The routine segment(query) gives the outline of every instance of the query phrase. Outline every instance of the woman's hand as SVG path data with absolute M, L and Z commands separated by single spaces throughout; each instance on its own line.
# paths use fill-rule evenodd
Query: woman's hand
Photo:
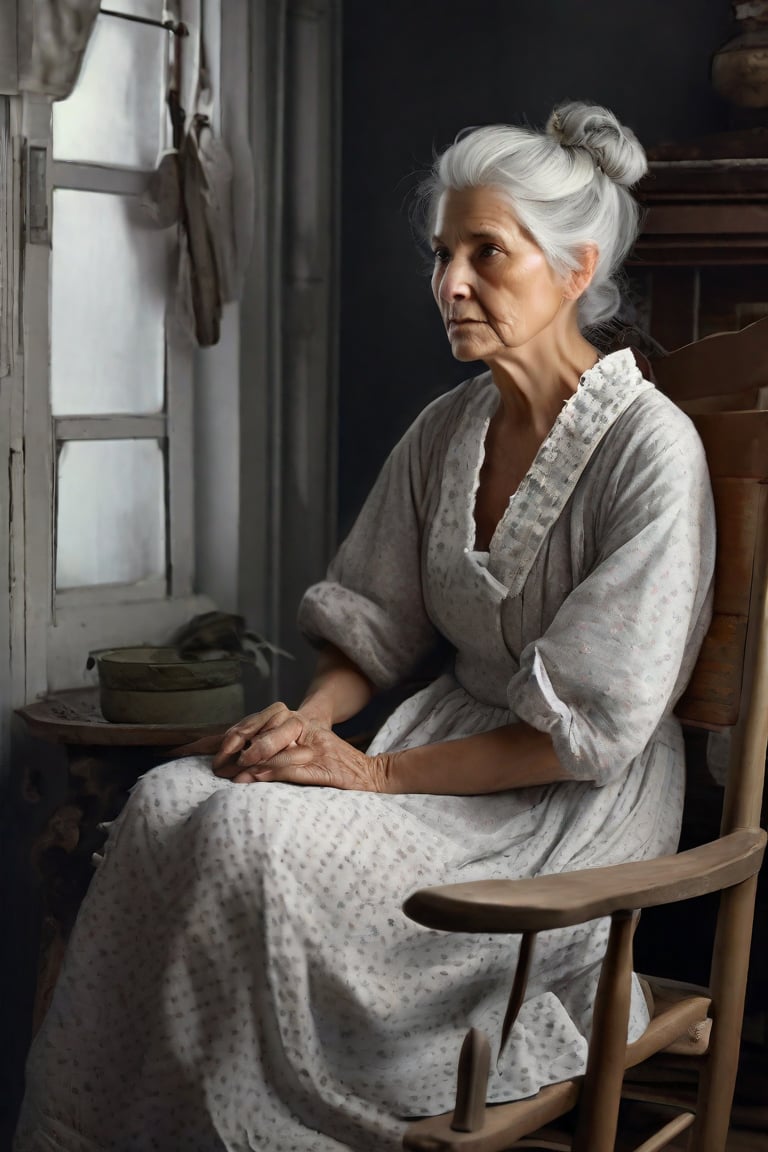
M 333 733 L 328 721 L 303 710 L 293 711 L 280 701 L 261 712 L 244 718 L 226 732 L 223 737 L 209 737 L 177 750 L 182 755 L 213 754 L 213 770 L 218 775 L 232 779 L 236 783 L 281 782 L 365 791 L 387 792 L 387 758 L 367 756 Z
M 323 786 L 347 790 L 387 792 L 387 758 L 383 756 L 369 757 L 339 737 L 328 728 L 306 719 L 300 712 L 287 712 L 277 726 L 257 736 L 239 755 L 231 778 L 238 783 L 265 782 L 282 782 L 308 786 Z M 229 771 L 218 773 L 230 775 Z
M 289 717 L 298 715 L 281 702 L 276 702 L 260 712 L 246 716 L 223 733 L 204 737 L 198 740 L 174 749 L 173 758 L 200 755 L 211 755 L 213 759 L 212 766 L 216 774 L 230 778 L 237 774 L 238 758 L 257 736 L 279 729 Z M 302 707 L 302 713 L 305 720 L 330 728 L 330 721 L 310 709 L 304 712 Z M 275 753 L 288 745 L 280 745 L 278 737 L 272 737 L 270 746 Z

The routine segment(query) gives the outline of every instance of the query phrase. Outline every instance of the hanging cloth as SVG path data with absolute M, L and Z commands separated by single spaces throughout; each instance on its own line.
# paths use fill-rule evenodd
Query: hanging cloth
M 219 342 L 222 305 L 239 297 L 252 241 L 254 204 L 247 176 L 252 163 L 249 150 L 236 177 L 246 185 L 235 206 L 233 162 L 222 140 L 212 132 L 213 102 L 201 31 L 202 15 L 199 5 L 193 3 L 185 6 L 184 38 L 176 42 L 168 94 L 168 104 L 174 146 L 163 154 L 142 198 L 142 204 L 158 228 L 178 224 L 178 262 L 176 296 L 176 315 L 188 337 L 203 348 Z
M 197 342 L 201 347 L 210 347 L 219 341 L 222 306 L 221 281 L 213 223 L 210 211 L 210 189 L 200 153 L 200 135 L 206 126 L 196 117 L 184 138 L 179 156 L 179 166 L 181 186 L 181 226 L 178 287 L 181 306 L 190 317 Z
M 83 58 L 100 6 L 99 0 L 18 0 L 18 86 L 21 91 L 49 96 L 55 99 L 64 99 L 70 95 L 78 77 Z
M 173 78 L 168 97 L 173 134 L 173 146 L 177 150 L 180 195 L 179 262 L 177 283 L 179 314 L 187 329 L 201 347 L 211 347 L 219 341 L 222 304 L 216 246 L 208 210 L 207 179 L 200 155 L 200 133 L 209 122 L 210 88 L 204 61 L 204 47 L 202 37 L 202 0 L 200 0 L 184 53 L 176 52 Z M 182 76 L 182 60 L 188 64 L 188 75 Z M 187 119 L 185 105 L 192 109 L 192 115 Z

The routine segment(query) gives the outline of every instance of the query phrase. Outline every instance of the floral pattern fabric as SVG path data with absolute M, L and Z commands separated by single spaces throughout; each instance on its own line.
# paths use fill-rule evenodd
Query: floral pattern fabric
M 17 1152 L 144 1152 L 149 1149 L 200 1152 L 395 1152 L 407 1117 L 451 1108 L 458 1050 L 470 1024 L 498 1041 L 517 954 L 517 937 L 438 933 L 411 923 L 400 910 L 404 897 L 420 886 L 485 878 L 525 877 L 651 857 L 676 848 L 684 789 L 683 749 L 673 707 L 688 677 L 709 618 L 715 524 L 703 450 L 689 421 L 641 377 L 628 351 L 606 357 L 582 378 L 504 514 L 486 553 L 476 551 L 473 512 L 486 430 L 499 396 L 487 374 L 468 382 L 431 404 L 396 447 L 325 580 L 308 590 L 299 622 L 311 639 L 333 641 L 382 687 L 405 679 L 440 642 L 449 641 L 454 656 L 444 674 L 397 709 L 374 739 L 372 752 L 459 738 L 522 719 L 550 734 L 571 780 L 481 796 L 380 795 L 273 784 L 236 785 L 214 777 L 204 757 L 162 766 L 143 777 L 118 820 L 77 923 L 51 1010 L 33 1048 Z M 582 1071 L 607 923 L 598 922 L 540 935 L 525 1004 L 489 1082 L 490 1101 L 519 1098 Z M 629 1027 L 633 1039 L 648 1023 L 644 1000 L 635 986 Z

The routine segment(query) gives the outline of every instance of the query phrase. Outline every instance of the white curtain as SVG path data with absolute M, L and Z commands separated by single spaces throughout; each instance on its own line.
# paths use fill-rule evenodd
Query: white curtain
M 341 0 L 250 0 L 251 44 L 251 147 L 255 163 L 256 235 L 241 308 L 243 386 L 241 394 L 240 612 L 271 640 L 296 656 L 294 661 L 273 661 L 272 699 L 300 699 L 316 660 L 298 633 L 295 620 L 300 596 L 309 584 L 322 577 L 336 541 L 336 492 L 339 174 L 340 170 L 340 64 Z

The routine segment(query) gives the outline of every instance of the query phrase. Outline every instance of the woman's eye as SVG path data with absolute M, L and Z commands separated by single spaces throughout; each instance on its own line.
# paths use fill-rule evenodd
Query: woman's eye
M 449 258 L 449 254 L 447 250 L 443 248 L 434 249 L 433 252 L 435 263 L 445 263 Z
M 495 244 L 485 244 L 480 251 L 480 255 L 484 257 L 489 257 L 494 256 L 501 251 Z

